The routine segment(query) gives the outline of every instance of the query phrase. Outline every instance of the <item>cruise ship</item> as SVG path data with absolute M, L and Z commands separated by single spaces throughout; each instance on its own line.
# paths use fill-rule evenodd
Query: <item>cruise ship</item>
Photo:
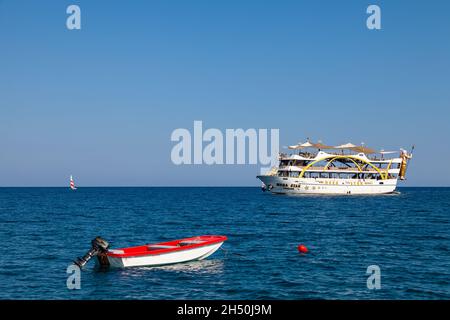
M 314 143 L 308 141 L 287 147 L 294 152 L 290 154 L 279 153 L 279 167 L 274 167 L 266 174 L 257 176 L 263 183 L 262 190 L 280 194 L 342 194 L 346 195 L 369 194 L 385 194 L 395 192 L 398 180 L 405 180 L 405 176 L 408 162 L 412 158 L 413 146 L 409 153 L 403 149 L 396 151 L 377 151 L 363 145 L 358 146 L 351 143 L 335 146 L 329 146 L 320 142 Z

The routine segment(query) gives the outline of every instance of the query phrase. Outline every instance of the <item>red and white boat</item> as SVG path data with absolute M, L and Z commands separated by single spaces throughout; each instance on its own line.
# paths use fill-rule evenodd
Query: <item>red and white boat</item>
M 227 237 L 219 235 L 204 235 L 194 237 L 153 244 L 149 244 L 133 247 L 114 249 L 109 249 L 109 244 L 104 240 L 99 237 L 93 240 L 93 250 L 91 254 L 88 254 L 84 257 L 74 262 L 82 267 L 92 256 L 96 255 L 101 266 L 107 266 L 117 268 L 144 266 L 158 266 L 205 259 L 219 249 Z

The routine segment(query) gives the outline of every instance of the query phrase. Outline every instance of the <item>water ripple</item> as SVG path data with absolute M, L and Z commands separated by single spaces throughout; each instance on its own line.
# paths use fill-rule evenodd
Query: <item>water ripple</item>
M 0 188 L 0 239 L 5 249 L 0 258 L 0 299 L 450 299 L 450 242 L 449 227 L 450 188 L 403 188 L 399 194 L 383 196 L 334 197 L 330 196 L 274 196 L 260 192 L 259 188 L 80 188 L 75 193 L 63 188 Z M 114 248 L 191 236 L 199 234 L 225 234 L 230 238 L 220 250 L 206 260 L 164 267 L 100 271 L 89 265 L 82 274 L 82 289 L 73 291 L 66 289 L 66 269 L 69 263 L 88 249 L 92 238 L 100 234 L 109 240 Z M 366 268 L 374 264 L 380 266 L 382 274 L 382 289 L 373 291 L 366 288 Z M 307 254 L 299 254 L 296 247 L 300 243 L 306 244 L 311 251 Z

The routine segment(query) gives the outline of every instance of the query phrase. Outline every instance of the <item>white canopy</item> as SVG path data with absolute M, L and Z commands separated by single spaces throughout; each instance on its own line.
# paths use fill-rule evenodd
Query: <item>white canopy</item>
M 333 147 L 336 149 L 346 149 L 358 152 L 366 153 L 367 154 L 376 153 L 376 151 L 370 148 L 366 147 L 362 145 L 361 146 L 357 146 L 349 142 L 345 144 Z
M 313 147 L 314 145 L 308 141 L 303 143 L 299 143 L 296 145 L 287 147 L 290 149 L 302 149 L 304 148 Z
M 353 144 L 349 142 L 350 143 L 348 143 L 342 145 L 336 146 L 333 148 L 340 149 L 347 149 L 354 148 L 357 146 Z
M 308 141 L 306 142 L 298 145 L 304 148 L 311 147 L 313 147 L 313 144 Z
M 358 152 L 366 153 L 367 154 L 371 153 L 375 153 L 376 151 L 370 148 L 362 146 L 358 146 L 353 144 L 349 142 L 348 143 L 336 146 L 329 146 L 325 145 L 320 142 L 316 143 L 312 143 L 308 140 L 307 142 L 301 143 L 296 144 L 298 145 L 294 145 L 287 147 L 290 149 L 301 149 L 306 148 L 327 149 L 346 149 Z

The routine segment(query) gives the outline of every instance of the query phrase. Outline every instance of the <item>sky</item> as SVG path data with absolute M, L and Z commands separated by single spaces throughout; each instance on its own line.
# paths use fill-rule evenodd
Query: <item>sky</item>
M 333 145 L 349 142 L 387 150 L 416 146 L 404 186 L 450 186 L 450 123 L 450 1 L 219 1 L 62 1 L 36 1 L 0 0 L 0 186 L 67 186 L 69 175 L 73 174 L 78 186 L 258 186 L 259 165 L 175 165 L 171 160 L 171 151 L 175 144 L 170 138 L 176 128 L 185 128 L 193 132 L 194 120 L 203 121 L 203 128 L 280 129 L 280 146 L 291 145 L 309 138 Z M 367 8 L 371 3 L 381 7 L 381 31 L 366 28 Z M 81 30 L 70 30 L 66 28 L 67 6 L 77 4 L 81 10 Z

